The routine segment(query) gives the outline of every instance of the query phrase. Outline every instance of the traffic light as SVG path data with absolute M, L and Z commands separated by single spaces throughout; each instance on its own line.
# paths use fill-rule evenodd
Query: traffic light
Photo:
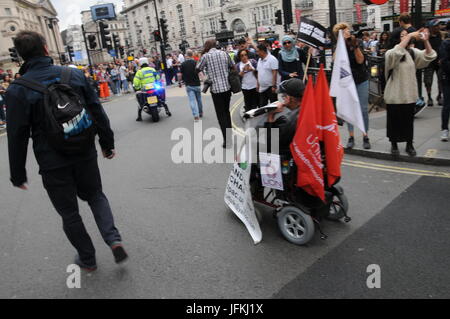
M 167 19 L 161 18 L 160 21 L 162 36 L 162 37 L 165 43 L 166 41 L 167 43 L 168 39 L 169 31 L 167 21 Z
M 20 62 L 19 57 L 17 51 L 15 47 L 11 48 L 9 48 L 10 55 L 12 60 L 12 62 L 18 62 L 16 63 Z
M 67 50 L 69 57 L 70 61 L 72 61 L 72 58 L 76 57 L 75 56 L 73 49 L 73 47 L 71 46 L 67 46 Z
M 119 50 L 121 58 L 122 57 L 126 56 L 125 55 L 124 47 L 122 46 L 120 46 Z
M 111 37 L 107 35 L 111 34 L 110 33 L 109 29 L 109 25 L 103 22 L 99 22 L 100 32 L 101 37 L 102 45 L 103 48 L 108 50 L 108 51 L 112 49 L 113 48 L 112 46 Z
M 161 42 L 162 40 L 161 34 L 159 30 L 154 30 L 156 31 L 153 31 L 154 38 L 156 42 Z
M 64 64 L 68 61 L 66 59 L 66 55 L 65 54 L 61 54 L 60 58 L 61 62 L 61 64 Z
M 285 25 L 289 25 L 293 23 L 292 3 L 292 0 L 283 0 L 283 5 L 284 19 L 284 23 Z
M 90 35 L 88 37 L 89 47 L 92 51 L 93 50 L 97 48 L 96 36 L 92 35 Z
M 116 48 L 116 49 L 120 47 L 120 39 L 119 35 L 115 34 L 113 34 L 113 38 L 114 48 Z
M 277 10 L 275 14 L 276 20 L 276 25 L 280 25 L 284 24 L 282 22 L 282 10 Z

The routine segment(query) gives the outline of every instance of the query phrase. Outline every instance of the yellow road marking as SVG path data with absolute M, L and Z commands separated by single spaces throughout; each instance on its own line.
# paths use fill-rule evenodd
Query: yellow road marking
M 393 166 L 384 165 L 359 161 L 355 161 L 347 160 L 345 162 L 350 164 L 359 165 L 370 165 L 376 167 L 389 169 L 405 171 L 428 174 L 439 174 L 446 175 L 450 176 L 450 173 L 439 172 L 424 170 L 420 170 L 416 169 L 399 167 Z
M 234 114 L 237 108 L 238 109 L 245 98 L 241 97 L 236 102 L 232 107 L 231 112 L 232 127 L 233 127 L 237 134 L 242 135 L 240 136 L 245 136 L 245 132 L 239 127 L 235 124 L 234 119 Z
M 360 168 L 364 168 L 373 170 L 390 172 L 409 175 L 424 176 L 434 177 L 445 178 L 450 178 L 450 174 L 444 173 L 435 172 L 429 173 L 424 173 L 409 171 L 404 171 L 392 169 L 376 167 L 377 166 L 371 166 L 371 164 L 367 165 L 362 165 L 347 163 L 344 162 L 343 165 L 348 166 Z

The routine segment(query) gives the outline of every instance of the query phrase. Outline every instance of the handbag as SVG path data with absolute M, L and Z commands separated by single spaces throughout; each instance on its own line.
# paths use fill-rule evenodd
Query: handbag
M 238 72 L 235 68 L 231 68 L 229 72 L 228 80 L 230 84 L 231 88 L 231 91 L 235 94 L 236 94 L 242 91 L 241 80 Z
M 206 94 L 211 86 L 212 86 L 212 80 L 208 77 L 204 80 L 204 84 L 202 92 Z

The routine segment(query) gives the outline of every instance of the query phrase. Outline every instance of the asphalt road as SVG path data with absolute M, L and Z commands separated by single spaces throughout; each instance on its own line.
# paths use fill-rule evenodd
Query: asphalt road
M 192 131 L 194 123 L 184 90 L 169 89 L 169 103 L 173 116 L 153 124 L 149 118 L 136 123 L 136 104 L 133 96 L 124 96 L 104 105 L 115 131 L 118 156 L 114 161 L 99 159 L 105 192 L 110 200 L 117 224 L 131 258 L 125 266 L 115 266 L 109 249 L 103 243 L 87 205 L 80 204 L 81 213 L 97 249 L 98 272 L 82 275 L 82 289 L 68 289 L 66 267 L 72 263 L 75 252 L 63 233 L 60 219 L 52 207 L 42 186 L 34 156 L 30 153 L 27 165 L 31 190 L 25 192 L 12 188 L 9 182 L 6 136 L 0 136 L 0 298 L 245 298 L 410 297 L 450 297 L 449 276 L 444 270 L 448 264 L 448 245 L 450 222 L 448 214 L 449 175 L 434 172 L 450 174 L 450 168 L 433 168 L 417 165 L 392 163 L 347 156 L 343 168 L 342 184 L 350 201 L 350 214 L 353 219 L 351 224 L 324 222 L 324 230 L 329 237 L 325 242 L 317 235 L 308 247 L 297 247 L 284 240 L 269 212 L 265 213 L 262 225 L 263 242 L 255 246 L 242 223 L 228 211 L 223 202 L 224 190 L 232 164 L 173 164 L 170 153 L 175 143 L 170 138 L 174 128 L 186 128 Z M 365 288 L 368 264 L 381 264 L 382 278 L 385 270 L 391 283 L 382 281 L 382 288 L 375 292 Z M 218 127 L 210 95 L 204 95 L 205 113 L 203 128 Z M 420 266 L 423 276 L 411 277 Z M 239 125 L 239 116 L 234 115 L 235 124 Z M 241 98 L 235 96 L 232 105 Z M 400 272 L 406 276 L 394 276 Z

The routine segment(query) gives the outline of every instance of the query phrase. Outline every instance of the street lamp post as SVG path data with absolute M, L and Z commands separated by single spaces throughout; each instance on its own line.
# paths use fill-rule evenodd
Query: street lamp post
M 329 0 L 330 19 L 330 26 L 331 28 L 335 25 L 337 24 L 336 5 L 335 0 Z

